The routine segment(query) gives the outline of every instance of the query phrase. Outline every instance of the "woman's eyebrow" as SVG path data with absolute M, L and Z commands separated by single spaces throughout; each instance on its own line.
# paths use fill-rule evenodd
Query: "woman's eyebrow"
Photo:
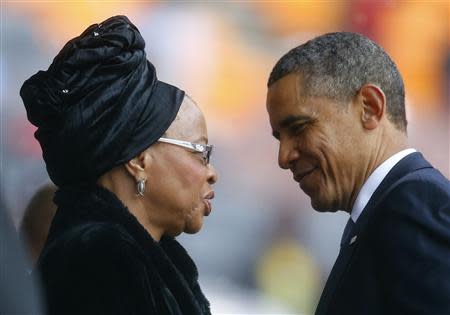
M 203 143 L 203 142 L 207 144 L 208 144 L 208 138 L 206 136 L 202 136 L 198 138 L 193 142 L 196 143 Z

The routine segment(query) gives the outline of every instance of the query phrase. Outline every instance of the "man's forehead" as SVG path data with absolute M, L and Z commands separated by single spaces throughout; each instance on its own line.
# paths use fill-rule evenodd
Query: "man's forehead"
M 293 102 L 297 102 L 301 96 L 301 92 L 299 89 L 300 78 L 298 73 L 292 73 L 283 77 L 275 82 L 269 87 L 268 92 L 268 103 L 275 103 L 282 102 L 280 103 Z
M 308 107 L 308 100 L 302 92 L 299 81 L 299 74 L 294 73 L 286 76 L 277 81 L 269 88 L 267 98 L 267 110 L 271 119 L 279 120 L 288 115 L 305 115 L 309 112 Z

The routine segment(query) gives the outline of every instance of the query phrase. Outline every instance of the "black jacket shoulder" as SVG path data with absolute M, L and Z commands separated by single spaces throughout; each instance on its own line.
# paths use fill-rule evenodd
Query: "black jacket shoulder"
M 94 222 L 80 225 L 68 230 L 47 246 L 39 262 L 39 268 L 46 288 L 50 314 L 55 314 L 62 309 L 67 310 L 66 314 L 147 314 L 150 309 L 156 310 L 151 284 L 145 281 L 149 278 L 141 276 L 150 273 L 146 266 L 145 257 L 134 240 L 121 226 L 111 223 Z
M 383 201 L 379 204 L 377 216 L 370 222 L 369 233 L 370 246 L 375 254 L 373 261 L 378 271 L 378 279 L 380 286 L 384 288 L 382 292 L 383 301 L 388 305 L 393 312 L 413 314 L 445 314 L 450 312 L 450 305 L 449 301 L 450 287 L 449 277 L 450 273 L 450 182 L 435 169 L 429 168 L 415 171 L 403 177 L 389 192 Z
M 96 186 L 83 188 L 63 189 L 57 192 L 55 198 L 58 209 L 51 225 L 47 241 L 38 263 L 38 267 L 44 286 L 50 315 L 70 314 L 95 315 L 155 314 L 162 315 L 210 315 L 209 303 L 203 294 L 198 283 L 198 272 L 196 266 L 184 248 L 173 238 L 164 235 L 157 243 L 122 202 L 111 192 L 101 187 Z

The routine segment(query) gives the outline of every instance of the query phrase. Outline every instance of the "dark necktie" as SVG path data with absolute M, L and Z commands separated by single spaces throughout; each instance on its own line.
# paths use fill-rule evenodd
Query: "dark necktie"
M 349 243 L 352 230 L 355 224 L 352 219 L 351 217 L 350 217 L 344 229 L 344 231 L 341 240 L 341 246 L 344 244 Z

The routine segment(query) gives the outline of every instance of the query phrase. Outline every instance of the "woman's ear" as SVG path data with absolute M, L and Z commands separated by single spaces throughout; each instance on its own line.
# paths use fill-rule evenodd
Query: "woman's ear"
M 359 91 L 360 97 L 361 95 L 362 105 L 361 120 L 362 124 L 365 129 L 370 130 L 376 129 L 379 125 L 381 120 L 385 114 L 386 106 L 386 98 L 384 92 L 378 86 L 371 84 L 364 84 Z
M 134 158 L 124 164 L 127 171 L 135 180 L 144 179 L 146 180 L 148 175 L 147 176 L 148 172 L 147 172 L 150 167 L 152 160 L 151 151 L 148 149 L 140 153 Z

